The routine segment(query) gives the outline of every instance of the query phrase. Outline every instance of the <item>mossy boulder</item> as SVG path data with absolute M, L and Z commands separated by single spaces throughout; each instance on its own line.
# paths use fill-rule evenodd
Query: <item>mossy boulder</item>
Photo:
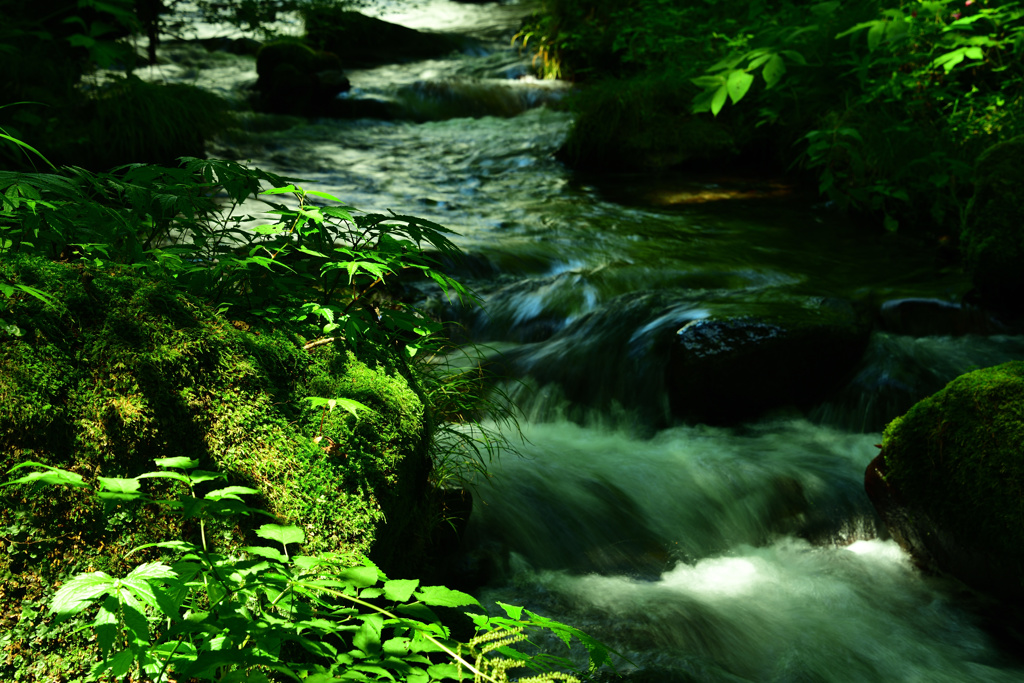
M 306 530 L 306 551 L 335 551 L 355 559 L 366 554 L 396 576 L 413 574 L 422 564 L 433 517 L 429 484 L 428 429 L 424 406 L 401 363 L 381 348 L 357 357 L 337 343 L 305 350 L 299 340 L 283 333 L 234 322 L 164 282 L 147 279 L 128 269 L 59 264 L 37 259 L 14 258 L 0 262 L 0 283 L 28 285 L 50 295 L 53 307 L 19 290 L 0 300 L 0 461 L 4 472 L 21 462 L 36 461 L 78 472 L 84 476 L 130 477 L 154 469 L 153 458 L 183 456 L 199 460 L 201 468 L 226 473 L 230 484 L 246 485 L 261 492 L 248 502 Z M 60 638 L 44 647 L 30 644 L 34 633 L 61 631 L 45 617 L 46 602 L 57 583 L 91 567 L 118 575 L 150 556 L 140 552 L 125 560 L 126 552 L 144 543 L 195 536 L 195 526 L 156 507 L 130 504 L 106 512 L 84 491 L 18 486 L 1 490 L 0 524 L 9 547 L 0 560 L 0 624 L 8 664 L 23 654 L 48 675 L 75 665 Z M 306 397 L 349 398 L 366 405 L 357 418 L 344 410 L 313 407 Z M 244 540 L 250 521 L 239 527 L 219 529 L 210 537 L 229 546 Z M 0 667 L 0 679 L 12 680 L 13 671 Z
M 1024 598 L 1024 375 L 1024 362 L 1016 361 L 962 375 L 934 395 L 914 405 L 904 416 L 895 420 L 885 429 L 881 454 L 868 466 L 865 489 L 896 540 L 924 567 L 951 575 L 976 588 L 1016 602 Z
M 969 203 L 961 236 L 961 247 L 965 267 L 971 276 L 978 299 L 985 306 L 1024 314 L 1024 269 L 1020 268 L 1024 260 L 1024 198 L 1020 191 L 1024 178 L 1024 168 L 1019 161 L 1024 155 L 1024 136 L 1019 136 L 991 147 L 978 157 L 975 172 L 975 193 Z

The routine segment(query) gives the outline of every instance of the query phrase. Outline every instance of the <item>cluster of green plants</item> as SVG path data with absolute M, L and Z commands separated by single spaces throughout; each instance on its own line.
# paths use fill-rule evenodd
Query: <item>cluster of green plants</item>
M 766 0 L 750 3 L 716 0 L 681 4 L 663 0 L 636 0 L 620 5 L 553 0 L 520 34 L 543 46 L 541 56 L 558 64 L 558 72 L 593 83 L 603 76 L 623 78 L 660 73 L 692 101 L 687 113 L 722 118 L 727 125 L 747 131 L 745 139 L 773 139 L 781 159 L 815 175 L 820 191 L 839 207 L 876 215 L 893 231 L 902 223 L 955 231 L 970 193 L 972 163 L 985 148 L 1019 134 L 1024 128 L 1020 114 L 1024 83 L 1020 57 L 1024 46 L 1024 5 L 1016 0 L 831 0 L 824 2 Z
M 49 609 L 61 620 L 89 614 L 100 657 L 90 671 L 89 680 L 193 680 L 226 682 L 288 680 L 328 683 L 335 681 L 461 681 L 507 683 L 513 673 L 528 672 L 518 681 L 579 683 L 570 660 L 523 647 L 530 632 L 541 630 L 554 634 L 568 646 L 575 638 L 588 650 L 590 671 L 609 662 L 609 650 L 583 632 L 517 607 L 500 604 L 506 616 L 488 616 L 471 595 L 439 586 L 423 586 L 415 579 L 389 579 L 367 559 L 361 566 L 348 566 L 332 554 L 301 555 L 302 528 L 268 522 L 254 532 L 259 544 L 230 548 L 217 547 L 206 531 L 210 519 L 267 514 L 245 504 L 241 496 L 259 492 L 239 485 L 214 488 L 223 474 L 197 469 L 199 462 L 185 458 L 156 459 L 157 469 L 132 478 L 97 477 L 95 496 L 110 509 L 128 502 L 157 505 L 198 524 L 197 538 L 161 540 L 136 549 L 158 548 L 169 555 L 168 559 L 141 563 L 120 579 L 98 570 L 71 577 L 54 595 Z M 14 470 L 32 469 L 3 486 L 90 488 L 80 474 L 28 461 Z M 143 484 L 153 479 L 172 483 L 171 497 L 155 498 L 143 491 Z M 439 609 L 468 607 L 476 609 L 444 612 Z
M 453 299 L 472 299 L 471 292 L 440 269 L 440 258 L 457 259 L 459 252 L 442 226 L 412 216 L 360 212 L 328 194 L 299 187 L 297 181 L 228 161 L 187 158 L 176 168 L 134 163 L 104 174 L 69 167 L 42 172 L 0 171 L 0 258 L 30 256 L 96 268 L 127 268 L 208 304 L 237 327 L 288 333 L 308 350 L 327 344 L 346 346 L 361 354 L 384 346 L 405 365 L 411 386 L 429 407 L 435 455 L 441 463 L 435 482 L 458 471 L 468 459 L 471 467 L 483 467 L 493 436 L 471 426 L 486 408 L 486 386 L 479 370 L 439 373 L 432 356 L 446 344 L 440 324 L 416 312 L 402 292 L 414 282 L 432 283 Z M 505 647 L 524 625 L 557 626 L 532 615 L 518 626 L 475 616 L 479 632 L 463 639 L 462 655 L 441 624 L 410 603 L 402 617 L 369 598 L 426 604 L 455 594 L 441 589 L 416 589 L 414 582 L 388 582 L 377 569 L 346 567 L 340 555 L 291 560 L 258 549 L 215 555 L 203 537 L 193 547 L 171 538 L 149 546 L 177 555 L 141 565 L 122 580 L 92 572 L 70 582 L 54 603 L 60 616 L 99 608 L 94 624 L 104 657 L 94 676 L 123 676 L 131 669 L 159 681 L 162 669 L 206 680 L 262 680 L 252 666 L 312 680 L 371 678 L 423 680 L 475 676 L 480 680 L 503 680 L 506 668 L 526 661 Z M 128 479 L 98 478 L 101 500 L 154 503 L 139 492 L 139 483 L 152 478 L 184 484 L 188 500 L 160 504 L 196 519 L 212 510 L 234 512 L 243 488 L 230 486 L 201 498 L 194 489 L 215 474 L 177 471 L 197 466 L 179 459 L 163 459 L 164 471 Z M 51 306 L 58 295 L 37 283 L 21 281 L 9 271 L 0 280 L 0 300 L 10 307 L 26 297 Z M 336 408 L 361 421 L 365 406 L 348 398 L 329 396 L 309 399 L 324 421 Z M 17 479 L 19 487 L 44 483 L 84 484 L 80 476 L 44 465 L 44 472 Z M 4 130 L 1 141 L 40 164 L 50 164 L 38 150 Z M 0 321 L 0 338 L 16 339 L 25 334 L 16 317 Z M 282 538 L 288 543 L 303 543 L 303 533 L 290 527 Z M 379 642 L 353 635 L 370 623 Z M 455 653 L 455 669 L 440 665 L 447 648 Z M 492 652 L 511 657 L 510 664 L 491 664 Z M 160 637 L 145 634 L 160 623 Z M 223 660 L 225 647 L 238 650 Z

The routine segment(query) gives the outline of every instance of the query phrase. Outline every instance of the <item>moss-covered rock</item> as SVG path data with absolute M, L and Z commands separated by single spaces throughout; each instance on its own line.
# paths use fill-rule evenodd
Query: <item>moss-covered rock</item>
M 1024 313 L 1024 270 L 1020 267 L 1024 259 L 1024 198 L 1019 190 L 1024 182 L 1024 170 L 1019 162 L 1024 154 L 1024 135 L 992 146 L 978 157 L 975 172 L 975 193 L 969 203 L 961 238 L 961 247 L 965 266 L 970 274 L 980 301 L 987 306 Z
M 428 431 L 423 403 L 405 375 L 405 366 L 380 348 L 356 357 L 339 345 L 321 345 L 310 351 L 284 333 L 233 323 L 200 302 L 127 269 L 58 264 L 42 260 L 17 258 L 0 262 L 0 281 L 28 285 L 48 293 L 57 304 L 51 307 L 23 292 L 0 300 L 0 464 L 5 472 L 19 462 L 36 461 L 94 476 L 133 476 L 154 469 L 153 457 L 183 456 L 199 460 L 202 468 L 224 471 L 232 484 L 251 486 L 262 493 L 249 503 L 263 507 L 282 522 L 299 524 L 306 530 L 308 551 L 337 551 L 355 559 L 365 553 L 393 574 L 413 574 L 422 558 L 433 517 L 430 509 Z M 130 504 L 105 513 L 83 490 L 3 488 L 0 527 L 9 547 L 0 559 L 0 629 L 8 663 L 31 650 L 32 664 L 49 675 L 73 666 L 64 635 L 44 646 L 30 642 L 42 632 L 60 633 L 60 628 L 45 619 L 45 602 L 56 584 L 79 571 L 102 568 L 117 575 L 148 557 L 143 552 L 125 560 L 125 554 L 139 544 L 179 537 L 194 538 L 195 527 L 157 507 Z M 357 418 L 340 408 L 329 412 L 304 400 L 308 397 L 349 398 L 366 405 Z M 230 544 L 241 540 L 246 530 L 221 528 L 213 536 Z M 0 679 L 11 680 L 12 671 L 0 664 Z
M 966 374 L 949 383 L 943 390 L 920 402 L 886 428 L 881 455 L 868 467 L 866 489 L 893 535 L 921 566 L 951 574 L 975 588 L 1017 601 L 1024 598 L 1024 376 L 1024 362 L 1013 362 Z

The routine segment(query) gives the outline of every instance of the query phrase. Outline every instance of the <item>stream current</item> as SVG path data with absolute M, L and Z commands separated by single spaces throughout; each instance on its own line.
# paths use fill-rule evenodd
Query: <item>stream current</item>
M 468 344 L 481 348 L 514 379 L 506 388 L 523 411 L 515 450 L 489 462 L 489 477 L 476 479 L 467 554 L 486 581 L 476 591 L 482 600 L 519 604 L 587 631 L 629 657 L 621 671 L 650 681 L 1021 681 L 1024 668 L 987 630 L 973 599 L 955 584 L 920 574 L 880 526 L 863 491 L 863 474 L 886 422 L 963 371 L 1024 357 L 1024 339 L 1008 336 L 912 336 L 876 330 L 849 385 L 809 412 L 783 411 L 734 428 L 680 423 L 670 418 L 652 340 L 698 310 L 710 293 L 739 307 L 807 295 L 877 302 L 914 296 L 956 301 L 968 287 L 962 276 L 938 263 L 935 251 L 852 223 L 779 182 L 672 175 L 587 177 L 568 170 L 552 157 L 571 125 L 570 114 L 543 106 L 563 96 L 566 86 L 532 80 L 528 62 L 508 44 L 528 6 L 432 0 L 384 17 L 417 28 L 471 33 L 480 39 L 479 49 L 449 58 L 349 72 L 354 97 L 383 99 L 405 109 L 409 120 L 314 120 L 211 145 L 210 155 L 240 159 L 339 197 L 362 210 L 393 210 L 434 220 L 459 233 L 455 240 L 469 257 L 454 273 L 484 298 L 484 311 L 435 306 L 464 324 Z M 150 77 L 197 82 L 235 97 L 255 76 L 252 60 L 201 57 L 179 45 Z

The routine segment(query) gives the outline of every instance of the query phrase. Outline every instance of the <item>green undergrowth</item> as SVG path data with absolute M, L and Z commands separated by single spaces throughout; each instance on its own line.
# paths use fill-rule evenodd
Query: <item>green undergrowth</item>
M 258 490 L 258 504 L 280 520 L 303 528 L 308 552 L 332 551 L 354 562 L 366 554 L 402 576 L 411 573 L 426 555 L 432 528 L 439 520 L 426 493 L 430 465 L 424 407 L 392 353 L 368 347 L 361 361 L 340 344 L 325 344 L 306 351 L 296 337 L 267 328 L 240 329 L 200 301 L 123 268 L 60 264 L 30 257 L 14 257 L 0 264 L 0 277 L 47 292 L 54 306 L 26 294 L 5 300 L 0 349 L 0 449 L 3 470 L 29 460 L 68 469 L 87 477 L 133 477 L 150 468 L 153 457 L 187 457 L 228 475 L 230 483 Z M 12 655 L 31 650 L 33 666 L 60 671 L 68 643 L 58 638 L 35 642 L 32 633 L 48 632 L 42 605 L 53 586 L 74 572 L 92 568 L 120 574 L 148 555 L 125 558 L 135 546 L 196 532 L 152 507 L 129 502 L 105 515 L 100 506 L 70 490 L 40 496 L 10 488 L 4 494 L 0 523 L 8 549 L 0 561 L 8 668 L 4 681 L 27 675 L 24 663 L 13 664 Z M 359 401 L 358 414 L 321 407 L 303 399 L 322 396 Z M 215 531 L 236 543 L 245 535 L 245 523 Z
M 549 0 L 518 36 L 520 44 L 536 55 L 540 73 L 581 81 L 576 129 L 570 134 L 567 159 L 585 165 L 606 146 L 619 149 L 619 168 L 659 168 L 647 157 L 648 138 L 677 136 L 694 114 L 737 141 L 736 147 L 724 145 L 710 155 L 680 158 L 676 163 L 698 170 L 710 161 L 749 167 L 752 151 L 777 170 L 800 171 L 838 208 L 869 215 L 890 230 L 909 226 L 955 237 L 971 194 L 973 163 L 986 148 L 1020 134 L 1024 128 L 1020 105 L 1024 92 L 1020 55 L 1024 47 L 1024 4 L 1010 0 L 863 0 L 815 2 L 761 0 L 757 2 L 709 1 L 682 4 L 661 0 L 635 0 L 625 3 Z M 708 135 L 699 128 L 691 136 L 696 145 Z M 687 103 L 668 102 L 688 90 Z

